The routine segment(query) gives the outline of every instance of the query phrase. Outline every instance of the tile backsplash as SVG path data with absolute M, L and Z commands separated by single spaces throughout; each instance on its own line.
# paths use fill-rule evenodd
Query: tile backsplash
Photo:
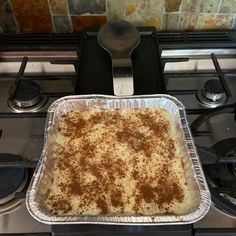
M 138 26 L 153 26 L 162 31 L 204 30 L 223 29 L 232 29 L 236 28 L 236 0 L 0 0 L 0 33 L 48 33 L 52 32 L 59 33 L 78 32 L 87 27 L 94 26 L 100 26 L 108 20 L 114 20 L 121 19 L 126 20 Z

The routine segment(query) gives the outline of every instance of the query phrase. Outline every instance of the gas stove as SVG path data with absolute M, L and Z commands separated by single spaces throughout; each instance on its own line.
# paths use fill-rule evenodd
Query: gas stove
M 44 128 L 47 110 L 52 102 L 63 96 L 77 94 L 113 94 L 112 81 L 111 62 L 108 54 L 99 47 L 96 39 L 97 31 L 88 31 L 83 34 L 47 35 L 1 35 L 0 40 L 0 166 L 0 234 L 13 233 L 32 233 L 60 235 L 81 234 L 92 235 L 99 232 L 108 234 L 121 232 L 126 235 L 138 233 L 140 235 L 171 235 L 173 232 L 178 235 L 196 235 L 235 234 L 236 222 L 236 123 L 235 119 L 236 87 L 236 32 L 157 33 L 151 28 L 140 28 L 141 39 L 140 44 L 134 51 L 132 55 L 134 78 L 134 94 L 166 93 L 176 97 L 185 105 L 188 119 L 200 157 L 208 184 L 212 194 L 212 206 L 209 212 L 203 219 L 192 225 L 163 227 L 91 226 L 48 226 L 35 221 L 29 214 L 25 206 L 24 197 L 35 167 L 40 157 L 44 139 Z

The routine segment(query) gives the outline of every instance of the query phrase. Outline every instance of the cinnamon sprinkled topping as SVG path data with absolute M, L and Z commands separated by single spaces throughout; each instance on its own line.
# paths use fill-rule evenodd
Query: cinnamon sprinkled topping
M 56 196 L 53 196 L 48 199 L 53 202 L 52 205 L 52 206 L 54 209 L 58 209 L 60 212 L 65 213 L 69 212 L 72 208 L 69 202 L 65 199 L 62 199 L 58 198 L 57 200 Z
M 106 201 L 100 198 L 98 198 L 96 202 L 97 203 L 97 207 L 101 209 L 101 213 L 103 214 L 107 214 L 108 212 L 108 207 Z
M 127 143 L 131 149 L 135 152 L 137 152 L 144 151 L 147 156 L 151 156 L 150 155 L 152 151 L 149 143 L 145 136 L 141 133 L 137 131 L 129 129 L 130 128 L 125 127 L 123 131 L 115 133 L 119 141 L 123 143 Z
M 184 206 L 184 202 L 188 189 L 185 180 L 181 156 L 177 155 L 176 141 L 172 133 L 171 119 L 167 111 L 163 109 L 103 110 L 96 109 L 89 111 L 74 111 L 62 116 L 57 129 L 58 134 L 54 150 L 54 156 L 56 160 L 56 164 L 53 182 L 47 201 L 48 207 L 56 214 L 78 214 L 91 215 L 116 213 L 117 214 L 136 214 L 149 215 L 172 212 L 181 212 L 180 206 Z

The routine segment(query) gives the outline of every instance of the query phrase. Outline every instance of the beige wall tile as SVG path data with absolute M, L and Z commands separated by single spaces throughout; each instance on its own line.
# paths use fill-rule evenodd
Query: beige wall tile
M 182 8 L 181 11 L 184 12 L 191 12 L 195 13 L 200 12 L 201 8 L 202 0 L 183 0 L 182 4 Z
M 234 0 L 222 0 L 222 1 L 219 12 L 222 13 L 235 13 L 236 11 L 236 1 Z
M 180 17 L 180 29 L 183 30 L 192 30 L 196 29 L 198 18 L 198 14 L 192 13 L 182 13 Z
M 203 0 L 202 2 L 200 11 L 204 13 L 216 13 L 219 7 L 219 3 L 220 5 L 221 0 Z
M 130 21 L 132 23 L 139 25 L 143 25 L 145 18 L 146 20 L 147 14 L 147 2 L 144 0 L 126 0 L 125 3 L 125 16 L 126 20 Z
M 138 26 L 153 26 L 159 29 L 161 28 L 162 18 L 162 16 L 164 12 L 164 0 L 158 0 L 160 1 L 152 0 L 126 0 L 125 3 L 125 19 L 130 22 Z
M 150 17 L 146 17 L 148 18 L 146 19 L 144 25 L 147 26 L 152 26 L 156 28 L 158 31 L 161 27 L 161 20 L 160 18 L 156 18 L 151 16 Z
M 201 14 L 200 13 L 199 18 L 197 29 L 203 29 L 207 30 L 216 29 L 229 29 L 232 27 L 233 23 L 233 15 L 231 14 Z
M 147 12 L 149 16 L 159 17 L 163 15 L 165 10 L 165 0 L 147 0 Z
M 124 16 L 125 10 L 125 0 L 107 0 L 106 5 L 107 3 L 106 9 L 107 7 L 107 14 L 108 20 L 120 20 L 125 18 L 125 14 Z
M 165 14 L 163 15 L 162 30 L 176 30 L 174 31 L 178 30 L 179 26 L 179 13 L 171 13 L 169 14 Z

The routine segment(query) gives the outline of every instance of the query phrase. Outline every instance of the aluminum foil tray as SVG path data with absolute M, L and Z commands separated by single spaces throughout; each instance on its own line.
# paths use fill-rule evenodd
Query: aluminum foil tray
M 54 102 L 48 110 L 45 129 L 45 139 L 43 151 L 29 187 L 26 197 L 26 202 L 27 208 L 31 215 L 37 220 L 46 224 L 98 224 L 129 225 L 160 225 L 183 224 L 188 224 L 193 223 L 203 218 L 210 208 L 211 202 L 210 193 L 208 189 L 199 159 L 190 130 L 187 122 L 184 105 L 175 98 L 167 95 L 157 95 L 132 96 L 121 97 L 98 95 L 80 95 L 64 97 Z M 55 160 L 50 155 L 53 139 L 53 133 L 54 127 L 57 121 L 63 114 L 76 109 L 92 109 L 95 108 L 101 108 L 105 109 L 118 108 L 165 108 L 174 116 L 175 120 L 179 125 L 182 138 L 182 145 L 187 155 L 183 155 L 186 177 L 190 184 L 194 186 L 198 201 L 195 209 L 191 212 L 185 215 L 173 215 L 169 214 L 164 215 L 142 216 L 138 215 L 128 216 L 121 215 L 113 216 L 106 215 L 88 216 L 74 215 L 72 216 L 54 215 L 48 210 L 45 202 L 48 194 L 53 177 Z

